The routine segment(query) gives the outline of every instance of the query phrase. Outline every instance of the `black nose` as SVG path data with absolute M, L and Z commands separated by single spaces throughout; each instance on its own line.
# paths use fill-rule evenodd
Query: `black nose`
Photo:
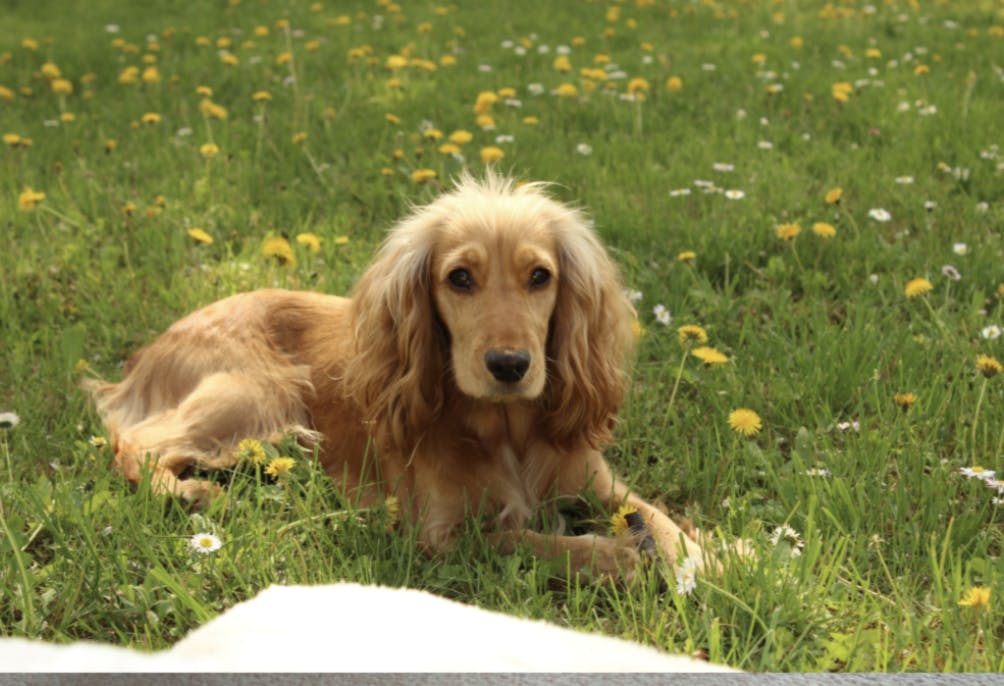
M 492 349 L 485 353 L 485 365 L 496 380 L 507 383 L 513 383 L 522 379 L 530 365 L 531 357 L 529 352 L 518 350 L 504 350 Z

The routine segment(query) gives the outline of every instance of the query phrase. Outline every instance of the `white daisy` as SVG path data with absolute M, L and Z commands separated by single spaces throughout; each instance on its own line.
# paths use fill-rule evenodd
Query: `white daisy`
M 691 188 L 682 188 L 680 189 L 676 189 L 670 190 L 670 196 L 673 197 L 685 196 L 691 194 Z
M 695 556 L 688 556 L 681 564 L 677 572 L 676 577 L 677 585 L 676 589 L 678 594 L 683 595 L 690 595 L 696 588 L 697 584 L 696 580 L 697 574 L 701 564 L 700 558 Z
M 222 542 L 217 536 L 209 533 L 198 533 L 191 537 L 189 544 L 194 551 L 201 554 L 210 554 L 220 549 Z
M 973 466 L 960 468 L 960 473 L 968 478 L 976 478 L 985 481 L 996 479 L 996 472 L 993 470 L 989 470 L 979 466 Z
M 713 170 L 721 172 L 729 172 L 734 171 L 734 164 L 728 163 L 717 162 L 713 164 Z
M 586 156 L 590 155 L 593 150 L 591 146 L 587 143 L 583 142 L 576 145 L 576 152 L 581 155 Z
M 668 310 L 661 303 L 654 306 L 653 311 L 657 321 L 661 324 L 668 326 L 670 323 L 672 318 Z
M 914 176 L 905 175 L 896 177 L 895 182 L 901 185 L 908 185 L 914 183 Z
M 729 189 L 724 192 L 725 197 L 731 200 L 737 200 L 745 198 L 745 192 L 739 189 Z
M 891 214 L 886 210 L 882 208 L 873 208 L 868 211 L 868 216 L 873 219 L 880 222 L 888 222 L 891 218 Z
M 643 293 L 641 291 L 630 289 L 625 290 L 625 295 L 630 302 L 634 304 L 640 301 L 643 297 Z
M 1002 335 L 1002 331 L 1001 327 L 995 324 L 991 324 L 981 329 L 981 337 L 988 340 L 996 340 Z
M 968 247 L 966 243 L 959 242 L 953 244 L 953 252 L 958 255 L 966 255 L 968 251 Z

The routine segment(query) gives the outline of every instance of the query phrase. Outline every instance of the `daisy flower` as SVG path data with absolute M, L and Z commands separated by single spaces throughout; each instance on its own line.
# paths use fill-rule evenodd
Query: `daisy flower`
M 749 409 L 741 408 L 729 413 L 728 422 L 731 428 L 737 433 L 745 437 L 750 437 L 759 433 L 762 428 L 762 422 L 757 413 Z
M 895 178 L 895 182 L 900 185 L 908 185 L 914 183 L 914 176 L 904 175 L 903 176 L 899 176 Z
M 576 152 L 581 155 L 586 156 L 591 154 L 593 150 L 591 146 L 587 143 L 579 143 L 576 147 Z
M 800 535 L 794 528 L 787 524 L 785 524 L 775 529 L 770 538 L 771 543 L 776 546 L 784 539 L 791 545 L 791 556 L 796 557 L 800 555 L 804 547 L 804 543 Z
M 661 304 L 654 305 L 653 312 L 657 321 L 661 324 L 668 326 L 671 321 L 671 316 L 668 310 Z
M 868 211 L 868 216 L 873 219 L 880 222 L 888 222 L 891 218 L 891 214 L 886 210 L 882 208 L 873 208 Z
M 624 294 L 627 299 L 633 304 L 639 302 L 643 297 L 643 293 L 640 291 L 631 289 L 627 289 Z
M 979 465 L 975 465 L 970 467 L 963 467 L 959 470 L 962 475 L 968 478 L 974 478 L 979 479 L 985 482 L 996 479 L 996 472 L 993 470 L 989 470 Z
M 738 189 L 728 189 L 724 191 L 725 198 L 732 200 L 739 200 L 745 198 L 745 191 Z
M 669 192 L 670 196 L 673 197 L 687 196 L 691 194 L 691 188 L 681 188 L 679 189 L 674 189 Z
M 221 540 L 216 536 L 210 533 L 197 533 L 189 539 L 189 544 L 192 550 L 200 554 L 208 555 L 220 549 L 222 545 Z
M 689 556 L 684 559 L 676 573 L 676 578 L 677 584 L 676 589 L 678 594 L 688 596 L 696 589 L 697 585 L 696 577 L 701 564 L 700 558 L 693 556 Z
M 994 323 L 993 325 L 989 325 L 983 328 L 980 333 L 981 337 L 988 340 L 996 340 L 1002 335 L 1002 328 Z

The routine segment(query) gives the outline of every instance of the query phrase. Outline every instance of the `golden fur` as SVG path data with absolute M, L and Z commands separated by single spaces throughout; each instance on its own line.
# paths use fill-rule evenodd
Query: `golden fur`
M 114 442 L 117 468 L 134 483 L 150 473 L 152 489 L 200 502 L 213 495 L 210 482 L 181 478 L 186 467 L 221 468 L 234 464 L 235 445 L 244 438 L 295 434 L 307 444 L 316 444 L 325 470 L 365 504 L 394 493 L 418 527 L 421 544 L 433 551 L 443 549 L 468 513 L 481 507 L 492 520 L 492 540 L 505 551 L 523 542 L 545 557 L 570 553 L 573 568 L 591 567 L 601 573 L 630 572 L 638 558 L 637 543 L 629 537 L 561 536 L 527 531 L 530 515 L 544 499 L 572 497 L 590 486 L 613 507 L 626 503 L 638 508 L 663 554 L 672 563 L 680 552 L 700 556 L 700 549 L 676 524 L 613 477 L 601 454 L 624 396 L 632 341 L 632 310 L 624 295 L 618 272 L 580 212 L 547 197 L 541 184 L 517 186 L 491 173 L 481 182 L 465 175 L 454 190 L 413 212 L 393 229 L 349 299 L 309 292 L 262 290 L 226 298 L 184 317 L 128 361 L 123 382 L 90 386 Z

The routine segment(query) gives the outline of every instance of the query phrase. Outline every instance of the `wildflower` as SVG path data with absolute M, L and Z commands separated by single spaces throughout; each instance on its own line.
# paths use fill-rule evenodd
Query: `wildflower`
M 822 238 L 827 239 L 834 237 L 836 234 L 836 229 L 831 224 L 823 222 L 817 222 L 813 224 L 812 230 L 814 234 Z
M 0 429 L 7 430 L 14 428 L 20 423 L 20 418 L 16 413 L 7 411 L 0 413 Z
M 463 145 L 469 142 L 473 139 L 473 135 L 469 132 L 463 129 L 452 132 L 448 137 L 449 141 L 458 145 Z
M 737 433 L 746 437 L 750 437 L 759 433 L 762 428 L 762 422 L 760 417 L 753 411 L 749 409 L 741 408 L 729 413 L 728 422 L 731 428 Z
M 385 113 L 385 120 L 389 123 L 393 125 L 399 125 L 401 122 L 400 118 L 395 115 L 390 113 Z
M 66 79 L 58 78 L 51 81 L 51 88 L 53 92 L 58 95 L 68 95 L 73 93 L 73 86 L 72 82 Z
M 958 281 L 962 279 L 961 275 L 956 268 L 952 265 L 944 265 L 941 269 L 942 275 L 949 279 L 953 281 Z
M 272 98 L 271 94 L 267 91 L 262 90 L 255 92 L 252 96 L 253 101 L 258 102 L 266 102 L 271 100 Z
M 739 200 L 745 198 L 745 192 L 741 190 L 737 189 L 729 189 L 725 190 L 724 194 L 727 199 L 734 200 Z
M 791 556 L 796 557 L 800 555 L 804 547 L 804 543 L 800 535 L 794 528 L 787 524 L 785 524 L 775 529 L 770 538 L 771 543 L 776 546 L 783 540 L 788 541 L 791 546 Z
M 869 210 L 868 216 L 873 219 L 880 222 L 888 222 L 891 218 L 891 214 L 886 210 L 882 208 L 874 208 Z
M 650 86 L 649 81 L 641 77 L 637 77 L 630 80 L 627 87 L 627 92 L 631 94 L 642 95 L 649 92 Z
M 208 533 L 198 533 L 191 537 L 189 541 L 190 547 L 196 552 L 200 554 L 210 554 L 220 549 L 222 545 L 221 540 L 215 535 Z
M 30 211 L 34 210 L 38 203 L 46 197 L 45 193 L 34 191 L 30 186 L 26 186 L 19 196 L 19 209 L 22 211 Z
M 294 134 L 291 138 L 291 142 L 295 145 L 299 144 L 303 142 L 308 138 L 308 133 L 301 131 Z
M 287 239 L 281 236 L 274 236 L 267 238 L 263 245 L 263 254 L 266 259 L 273 259 L 281 266 L 295 266 L 295 258 L 290 245 Z
M 556 95 L 563 97 L 574 97 L 578 95 L 578 91 L 575 85 L 566 82 L 559 85 L 553 92 Z
M 908 392 L 903 393 L 896 393 L 893 398 L 894 402 L 907 410 L 910 407 L 917 401 L 918 397 L 914 393 Z
M 694 349 L 690 353 L 709 366 L 725 364 L 729 361 L 729 357 L 722 353 L 715 348 L 706 346 L 702 346 Z
M 687 196 L 691 194 L 691 188 L 681 188 L 679 189 L 674 189 L 669 192 L 670 197 L 676 197 Z
M 480 114 L 487 113 L 498 100 L 498 95 L 492 91 L 481 91 L 476 98 L 474 106 L 474 112 Z
M 696 576 L 701 564 L 700 558 L 693 556 L 689 556 L 684 559 L 676 573 L 676 579 L 677 583 L 676 590 L 679 595 L 689 596 L 697 587 Z
M 676 92 L 682 89 L 683 85 L 682 79 L 677 76 L 672 76 L 667 79 L 665 86 L 669 92 Z
M 387 531 L 391 531 L 399 520 L 400 516 L 400 504 L 398 498 L 392 495 L 385 498 L 383 505 L 387 521 L 385 527 Z
M 953 252 L 958 255 L 962 256 L 968 254 L 968 247 L 966 243 L 959 242 L 953 244 Z
M 822 468 L 818 468 L 815 467 L 805 470 L 805 475 L 812 477 L 829 477 L 832 475 L 829 469 Z
M 420 169 L 417 169 L 412 172 L 411 177 L 412 181 L 416 183 L 425 183 L 436 178 L 437 174 L 435 170 L 424 168 Z
M 576 145 L 576 152 L 581 155 L 586 156 L 590 155 L 593 150 L 591 146 L 587 143 L 583 142 Z
M 448 142 L 439 146 L 438 151 L 445 155 L 457 155 L 461 154 L 461 148 L 457 144 Z
M 979 465 L 975 465 L 971 467 L 964 467 L 959 470 L 962 475 L 968 478 L 975 478 L 985 482 L 988 482 L 996 479 L 996 472 L 993 470 L 989 470 Z
M 829 190 L 825 195 L 825 202 L 828 204 L 836 204 L 840 202 L 842 197 L 843 190 L 839 187 L 836 187 Z
M 995 340 L 1002 335 L 1002 330 L 1000 326 L 996 325 L 988 325 L 981 330 L 980 334 L 982 338 L 989 340 Z
M 996 358 L 983 354 L 977 355 L 976 365 L 978 369 L 986 378 L 990 378 L 1004 371 L 1004 367 Z
M 976 586 L 968 588 L 963 598 L 958 603 L 959 606 L 968 607 L 985 608 L 989 605 L 991 593 L 991 589 L 983 586 Z
M 564 55 L 560 55 L 553 61 L 553 68 L 558 71 L 564 73 L 571 71 L 572 67 L 571 63 L 568 57 Z
M 142 80 L 146 83 L 158 83 L 161 79 L 160 73 L 156 66 L 151 65 L 145 68 L 142 73 Z
M 907 298 L 913 298 L 925 294 L 933 289 L 933 285 L 928 279 L 920 277 L 908 281 L 904 288 L 904 293 Z
M 295 459 L 290 457 L 277 457 L 272 460 L 265 469 L 264 473 L 274 478 L 278 478 L 288 472 L 295 464 Z
M 192 227 L 187 230 L 186 234 L 197 243 L 202 244 L 213 244 L 214 238 L 201 228 L 197 227 Z
M 488 146 L 481 149 L 481 158 L 483 163 L 487 165 L 502 159 L 505 155 L 503 150 L 495 146 Z
M 228 114 L 227 110 L 223 107 L 213 102 L 210 99 L 206 98 L 200 102 L 199 107 L 200 110 L 205 116 L 221 120 L 227 118 Z
M 843 103 L 848 101 L 851 93 L 853 92 L 853 85 L 847 82 L 840 82 L 832 84 L 831 91 L 832 97 L 839 102 Z
M 776 232 L 777 237 L 783 240 L 792 240 L 800 234 L 801 228 L 799 224 L 795 223 L 786 223 L 778 226 Z
M 860 432 L 860 424 L 858 420 L 855 420 L 850 422 L 846 421 L 837 423 L 836 428 L 841 431 L 847 431 L 848 429 L 852 429 L 856 432 Z
M 217 155 L 219 151 L 219 147 L 213 143 L 206 143 L 200 146 L 200 152 L 202 156 L 208 159 L 213 157 Z
M 696 252 L 692 251 L 683 251 L 677 254 L 677 261 L 687 263 L 693 262 L 697 256 Z
M 238 444 L 236 452 L 236 456 L 239 462 L 248 462 L 259 466 L 265 463 L 266 454 L 263 443 L 256 439 L 243 439 Z
M 305 233 L 301 233 L 296 236 L 297 243 L 306 247 L 311 253 L 318 253 L 320 250 L 320 241 L 319 237 L 312 233 L 307 232 Z
M 668 310 L 661 304 L 654 305 L 653 312 L 657 321 L 661 324 L 668 326 L 671 321 L 671 316 Z
M 336 236 L 333 241 L 335 245 L 347 245 L 350 241 L 349 237 L 345 236 Z
M 611 515 L 610 524 L 611 533 L 616 536 L 630 532 L 630 525 L 627 520 L 628 515 L 633 514 L 638 512 L 637 508 L 628 504 L 620 505 L 618 511 Z
M 104 437 L 98 436 L 91 436 L 88 440 L 88 442 L 92 447 L 100 449 L 107 445 L 107 441 Z
M 708 342 L 708 337 L 704 328 L 697 325 L 692 325 L 688 324 L 678 328 L 678 332 L 680 343 L 684 345 L 688 343 L 695 342 L 701 344 Z
M 895 183 L 902 185 L 909 185 L 914 183 L 914 176 L 905 175 L 903 176 L 899 176 L 895 178 Z
M 149 112 L 142 115 L 141 121 L 145 124 L 152 125 L 158 124 L 161 120 L 161 116 L 157 113 L 153 112 Z

